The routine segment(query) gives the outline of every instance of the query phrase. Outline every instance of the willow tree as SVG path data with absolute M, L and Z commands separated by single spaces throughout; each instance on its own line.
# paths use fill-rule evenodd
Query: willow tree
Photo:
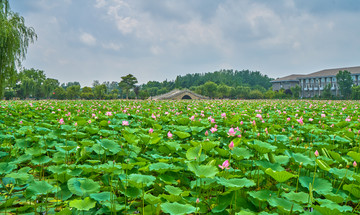
M 25 59 L 26 54 L 29 43 L 33 43 L 37 36 L 33 28 L 25 26 L 24 18 L 17 13 L 11 11 L 10 6 L 8 0 L 0 0 L 0 98 L 2 98 L 4 94 L 5 86 L 15 77 L 16 73 L 16 67 L 21 65 L 21 61 Z

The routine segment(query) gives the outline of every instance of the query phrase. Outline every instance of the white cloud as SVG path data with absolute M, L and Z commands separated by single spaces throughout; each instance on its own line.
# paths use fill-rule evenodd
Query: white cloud
M 118 43 L 110 42 L 111 43 L 106 43 L 102 44 L 102 47 L 105 49 L 111 50 L 118 51 L 123 47 L 123 45 Z
M 88 33 L 82 33 L 80 36 L 80 41 L 85 44 L 90 46 L 94 46 L 96 43 L 96 38 L 92 35 Z

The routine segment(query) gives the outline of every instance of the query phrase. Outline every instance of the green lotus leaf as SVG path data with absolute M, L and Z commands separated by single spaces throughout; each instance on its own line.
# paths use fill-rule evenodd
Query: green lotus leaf
M 113 153 L 114 154 L 119 153 L 117 152 L 121 151 L 121 146 L 114 141 L 112 140 L 106 139 L 102 139 L 100 142 L 101 145 L 107 150 Z
M 325 161 L 318 159 L 316 159 L 316 162 L 321 169 L 325 171 L 329 171 L 331 168 Z
M 39 165 L 48 163 L 53 160 L 51 159 L 53 158 L 51 158 L 47 156 L 40 156 L 42 157 L 37 157 L 32 159 L 31 162 L 36 165 Z
M 226 179 L 222 177 L 218 178 L 217 179 L 217 183 L 222 185 L 228 188 L 237 189 L 245 187 L 249 187 L 257 185 L 255 183 L 255 182 L 246 178 L 240 178 Z
M 167 202 L 162 204 L 161 205 L 161 210 L 162 208 L 163 212 L 168 213 L 171 215 L 180 215 L 193 213 L 197 210 L 196 209 L 194 206 L 187 204 L 180 204 L 176 202 L 172 203 Z
M 69 202 L 69 206 L 72 207 L 76 208 L 78 210 L 87 211 L 95 207 L 96 205 L 96 201 L 93 200 L 88 197 L 87 196 L 84 200 L 78 199 L 73 200 Z
M 360 153 L 352 151 L 350 151 L 346 154 L 351 157 L 358 163 L 360 163 Z
M 169 194 L 174 195 L 179 195 L 184 191 L 178 187 L 175 187 L 170 185 L 166 185 L 165 188 L 165 192 L 166 190 Z
M 177 151 L 182 149 L 181 145 L 179 143 L 175 142 L 167 142 L 163 143 L 171 150 L 173 151 Z
M 266 201 L 273 196 L 276 196 L 276 193 L 272 191 L 268 190 L 262 190 L 258 191 L 252 191 L 247 193 L 252 197 L 261 201 Z
M 288 200 L 299 203 L 304 204 L 308 203 L 310 197 L 308 193 L 300 192 L 296 193 L 293 191 L 292 191 L 288 193 L 282 193 L 282 195 L 281 196 Z
M 29 197 L 39 195 L 44 195 L 51 192 L 54 188 L 53 186 L 49 184 L 45 181 L 34 181 L 27 187 L 26 192 L 26 196 Z
M 149 170 L 151 171 L 155 171 L 160 173 L 164 173 L 170 170 L 174 167 L 172 164 L 162 163 L 164 162 L 157 162 L 159 163 L 154 163 L 149 165 Z
M 316 199 L 317 202 L 323 207 L 330 208 L 328 209 L 334 210 L 334 209 L 342 213 L 347 212 L 349 212 L 353 210 L 353 208 L 349 206 L 345 205 L 341 206 L 338 204 L 327 199 Z
M 256 213 L 248 210 L 240 210 L 242 211 L 234 214 L 236 215 L 256 215 Z
M 123 136 L 128 143 L 137 145 L 140 140 L 140 138 L 134 134 L 130 133 L 127 133 L 126 135 L 126 132 Z
M 180 138 L 180 139 L 184 139 L 187 138 L 191 136 L 191 134 L 187 132 L 177 131 L 172 132 Z
M 113 195 L 113 196 L 115 195 L 109 192 L 102 192 L 100 193 L 94 193 L 90 194 L 90 198 L 91 198 L 95 200 L 100 202 L 101 201 L 110 201 L 111 199 L 111 195 Z
M 126 206 L 121 204 L 114 202 L 116 203 L 108 202 L 104 202 L 103 205 L 104 205 L 108 208 L 109 208 L 111 212 L 117 212 L 123 210 L 125 207 Z
M 67 167 L 65 166 L 50 166 L 46 168 L 48 169 L 46 170 L 48 170 L 54 173 L 55 174 L 61 174 L 66 172 L 67 171 Z
M 152 185 L 156 179 L 154 176 L 148 175 L 135 174 L 131 174 L 130 176 L 129 174 L 128 180 L 134 184 L 135 186 L 139 188 Z
M 294 153 L 292 157 L 293 157 L 296 162 L 300 165 L 300 163 L 303 163 L 303 166 L 314 166 L 314 160 L 310 159 L 309 157 L 299 153 Z
M 287 200 L 282 198 L 273 197 L 268 200 L 268 202 L 269 204 L 274 207 L 280 208 L 288 212 L 292 211 L 295 212 L 303 212 L 304 209 L 298 204 L 292 201 Z
M 341 179 L 346 178 L 352 181 L 352 180 L 356 180 L 352 177 L 356 173 L 348 169 L 341 169 L 335 168 L 331 168 L 329 172 L 336 176 L 336 178 Z
M 215 177 L 215 176 L 218 172 L 218 168 L 214 166 L 206 165 L 199 165 L 195 162 L 191 162 L 187 164 L 189 165 L 188 166 L 189 170 L 193 172 L 197 177 L 204 178 L 211 178 Z
M 276 181 L 281 183 L 286 181 L 290 179 L 291 178 L 298 177 L 298 176 L 286 171 L 275 171 L 270 168 L 269 168 L 265 170 L 265 173 L 269 175 L 276 180 Z
M 249 142 L 249 147 L 253 148 L 261 154 L 265 154 L 266 153 L 275 151 L 277 148 L 277 147 L 268 143 L 260 141 L 261 140 L 253 140 L 255 141 Z
M 195 147 L 193 147 L 188 149 L 186 153 L 186 158 L 189 160 L 199 159 L 201 155 L 202 147 L 203 146 L 199 145 Z
M 18 167 L 14 164 L 6 162 L 2 162 L 1 164 L 0 162 L 0 174 L 6 174 L 11 172 L 12 171 Z
M 67 182 L 68 188 L 73 194 L 80 196 L 86 196 L 93 193 L 98 193 L 100 190 L 100 186 L 96 181 L 95 183 L 92 179 L 84 178 L 72 178 Z
M 238 160 L 248 159 L 254 156 L 254 154 L 249 150 L 245 148 L 242 148 L 236 147 L 234 148 L 233 148 L 232 152 L 234 156 L 234 158 L 236 158 Z
M 354 196 L 357 198 L 360 198 L 360 187 L 359 185 L 351 184 L 349 185 L 345 185 L 343 186 L 343 190 L 345 190 L 349 192 Z
M 162 202 L 160 197 L 157 197 L 149 193 L 146 193 L 144 196 L 144 200 L 149 203 L 152 204 L 152 205 L 157 204 Z
M 321 178 L 316 177 L 315 180 L 314 184 L 312 186 L 314 191 L 320 194 L 327 194 L 331 193 L 332 189 L 333 189 L 332 185 L 328 180 Z M 309 184 L 311 183 L 312 185 L 313 181 L 313 177 L 304 176 L 300 176 L 299 179 L 300 184 L 305 188 L 309 189 Z
M 140 196 L 142 193 L 141 189 L 138 189 L 140 188 L 130 186 L 130 187 L 127 188 L 124 194 L 128 197 L 135 199 L 136 198 L 140 197 Z
M 339 204 L 344 202 L 344 201 L 346 197 L 343 197 L 342 195 L 331 193 L 325 195 L 326 199 L 328 199 L 334 202 Z
M 272 163 L 266 160 L 257 160 L 256 162 L 255 160 L 255 165 L 260 167 L 263 170 L 265 170 L 269 168 L 275 171 L 284 171 L 284 168 L 278 163 Z
M 166 184 L 178 184 L 178 182 L 174 179 L 176 178 L 168 174 L 161 174 L 163 175 L 159 175 L 158 178 Z

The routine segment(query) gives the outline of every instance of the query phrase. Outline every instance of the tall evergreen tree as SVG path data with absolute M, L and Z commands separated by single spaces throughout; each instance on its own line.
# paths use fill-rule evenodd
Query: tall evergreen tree
M 339 71 L 337 75 L 336 76 L 338 86 L 339 84 L 339 89 L 343 98 L 348 99 L 350 98 L 351 94 L 352 86 L 353 82 L 350 71 L 345 70 L 343 71 Z

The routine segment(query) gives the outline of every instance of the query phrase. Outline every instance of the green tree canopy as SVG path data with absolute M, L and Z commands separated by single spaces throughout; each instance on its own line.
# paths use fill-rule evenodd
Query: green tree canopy
M 3 98 L 5 86 L 8 81 L 15 76 L 16 72 L 16 66 L 20 66 L 22 61 L 25 57 L 29 43 L 33 43 L 37 36 L 33 28 L 25 26 L 24 18 L 17 13 L 11 11 L 10 6 L 8 0 L 0 0 L 0 98 Z
M 132 75 L 133 74 L 129 74 L 120 78 L 122 79 L 120 83 L 119 82 L 119 86 L 126 94 L 126 99 L 128 99 L 128 97 L 130 90 L 134 88 L 136 83 L 138 83 L 137 78 Z
M 351 94 L 352 86 L 353 82 L 350 71 L 345 70 L 343 71 L 339 71 L 337 75 L 336 76 L 338 86 L 339 84 L 339 89 L 343 98 L 347 99 L 350 98 Z

